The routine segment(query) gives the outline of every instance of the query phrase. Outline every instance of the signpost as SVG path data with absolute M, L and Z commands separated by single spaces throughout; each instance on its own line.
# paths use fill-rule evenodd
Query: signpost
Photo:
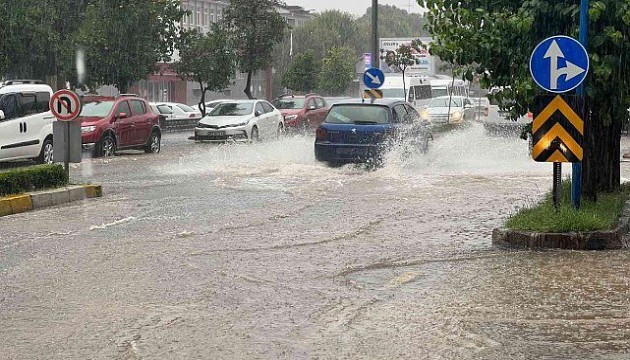
M 377 90 L 383 85 L 385 78 L 384 72 L 377 68 L 372 67 L 368 69 L 364 72 L 363 81 L 367 89 L 365 89 L 363 95 L 364 99 L 371 99 L 372 102 L 377 99 L 383 99 L 383 93 L 381 90 Z
M 578 163 L 573 163 L 572 186 L 572 204 L 575 209 L 579 209 L 581 201 L 581 189 L 582 167 L 582 162 Z M 580 30 L 579 37 L 581 45 L 586 49 L 588 42 L 589 4 L 589 0 L 581 0 L 580 17 Z M 584 92 L 585 82 L 582 82 L 576 90 L 576 94 L 584 100 Z
M 370 89 L 378 89 L 383 85 L 385 78 L 383 71 L 377 68 L 368 68 L 364 73 L 363 81 L 366 87 Z
M 584 102 L 576 97 L 548 96 L 538 96 L 536 103 L 535 119 L 532 128 L 534 147 L 532 153 L 533 158 L 537 161 L 554 163 L 554 183 L 553 189 L 554 205 L 559 208 L 559 189 L 561 181 L 561 162 L 579 163 L 583 158 L 583 152 L 584 120 L 586 113 L 584 109 Z M 530 72 L 535 82 L 547 92 L 560 94 L 569 92 L 579 87 L 585 81 L 590 65 L 588 54 L 583 45 L 575 39 L 562 35 L 550 37 L 544 40 L 534 49 L 530 59 Z M 575 178 L 573 184 L 574 188 L 576 184 Z
M 81 131 L 80 124 L 72 121 L 78 117 L 81 112 L 81 103 L 79 98 L 74 92 L 64 89 L 56 92 L 51 96 L 49 103 L 50 112 L 58 119 L 53 125 L 54 152 L 53 157 L 55 160 L 63 158 L 65 173 L 66 171 L 66 178 L 69 179 L 69 162 L 77 163 L 81 163 Z
M 363 95 L 364 99 L 370 99 L 373 101 L 372 102 L 377 99 L 381 99 L 383 98 L 383 94 L 381 90 L 373 89 L 365 89 Z
M 556 93 L 565 93 L 575 89 L 585 80 L 590 66 L 588 54 L 585 48 L 575 39 L 565 36 L 553 36 L 541 42 L 534 51 L 530 59 L 530 71 L 534 80 L 540 87 L 549 92 Z

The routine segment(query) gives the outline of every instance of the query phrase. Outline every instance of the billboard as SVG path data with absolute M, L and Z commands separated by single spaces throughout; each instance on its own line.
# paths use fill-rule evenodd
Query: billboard
M 428 49 L 412 50 L 416 61 L 413 65 L 407 68 L 406 75 L 416 76 L 420 75 L 431 76 L 436 74 L 436 62 L 434 57 L 428 53 L 429 47 L 426 48 Z M 419 40 L 424 45 L 428 45 L 432 42 L 432 38 L 425 38 L 417 37 L 415 38 L 381 38 L 379 44 L 384 57 L 389 51 L 396 52 L 401 45 L 411 45 L 412 41 Z M 385 60 L 380 60 L 380 68 L 386 73 L 400 73 L 399 69 L 388 66 Z

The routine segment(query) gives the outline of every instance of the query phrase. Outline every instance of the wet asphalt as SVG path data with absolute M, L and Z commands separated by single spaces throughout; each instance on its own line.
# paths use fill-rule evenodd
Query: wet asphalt
M 596 252 L 499 250 L 491 245 L 491 232 L 516 211 L 539 200 L 551 188 L 551 164 L 535 164 L 528 156 L 527 143 L 518 139 L 487 136 L 479 125 L 437 137 L 427 155 L 410 155 L 403 149 L 395 149 L 379 170 L 353 166 L 331 168 L 314 161 L 312 136 L 292 136 L 251 145 L 196 144 L 186 139 L 189 134 L 166 134 L 159 156 L 130 151 L 111 159 L 88 160 L 72 168 L 72 181 L 103 184 L 105 197 L 0 219 L 0 359 L 626 359 L 630 357 L 630 258 L 628 251 Z M 630 179 L 630 165 L 622 162 L 622 175 Z M 624 138 L 623 151 L 630 147 L 630 140 Z

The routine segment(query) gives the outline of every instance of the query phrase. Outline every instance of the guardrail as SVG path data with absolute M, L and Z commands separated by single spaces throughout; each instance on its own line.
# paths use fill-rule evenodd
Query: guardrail
M 167 120 L 163 119 L 160 121 L 160 125 L 163 132 L 177 132 L 192 131 L 199 120 L 200 119 L 171 119 Z

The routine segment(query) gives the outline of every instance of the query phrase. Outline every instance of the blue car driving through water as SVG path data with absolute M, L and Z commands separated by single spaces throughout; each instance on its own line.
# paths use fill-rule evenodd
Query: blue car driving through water
M 386 99 L 372 102 L 361 100 L 349 100 L 338 103 L 331 107 L 323 123 L 316 131 L 315 154 L 317 160 L 334 164 L 373 162 L 377 164 L 381 162 L 385 153 L 394 146 L 398 144 L 405 144 L 422 153 L 426 152 L 433 137 L 430 127 L 430 123 L 422 120 L 418 112 L 410 105 L 402 100 Z

